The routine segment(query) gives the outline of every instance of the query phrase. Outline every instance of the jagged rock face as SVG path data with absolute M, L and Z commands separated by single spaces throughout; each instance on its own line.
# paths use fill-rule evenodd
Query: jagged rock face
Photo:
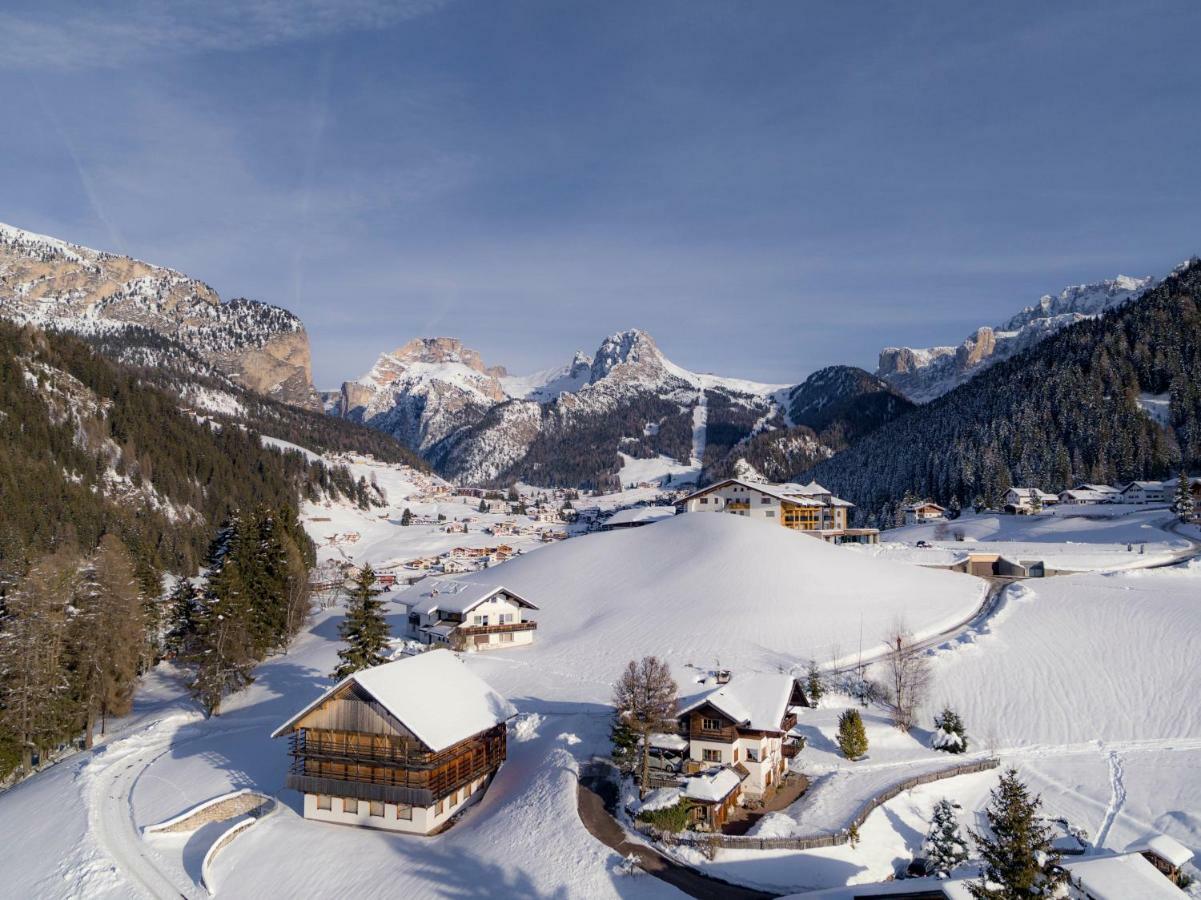
M 448 338 L 414 340 L 394 353 L 384 354 L 365 377 L 344 385 L 337 412 L 389 432 L 421 453 L 446 477 L 459 482 L 505 484 L 519 479 L 541 484 L 586 485 L 617 477 L 621 454 L 644 458 L 663 454 L 697 467 L 732 465 L 743 444 L 777 431 L 781 439 L 769 452 L 785 466 L 828 457 L 854 430 L 868 427 L 910 406 L 888 384 L 861 370 L 832 366 L 792 389 L 688 372 L 669 361 L 647 333 L 631 329 L 605 337 L 592 357 L 578 351 L 569 364 L 525 377 L 502 375 L 499 367 L 488 368 L 477 353 Z M 827 444 L 812 428 L 827 429 L 836 443 Z M 799 418 L 784 421 L 791 408 Z
M 1066 288 L 1057 295 L 1043 295 L 1037 304 L 1031 305 L 995 328 L 986 326 L 979 328 L 960 345 L 918 349 L 903 347 L 885 348 L 880 354 L 877 374 L 914 402 L 927 402 L 951 390 L 997 362 L 1011 357 L 1036 345 L 1058 331 L 1083 319 L 1097 316 L 1139 295 L 1157 282 L 1152 277 L 1136 278 L 1120 275 L 1114 279 Z
M 508 399 L 500 381 L 507 374 L 502 367 L 486 367 L 478 353 L 452 338 L 425 338 L 411 341 L 394 351 L 382 354 L 370 372 L 355 382 L 344 382 L 339 413 L 393 435 L 423 455 L 455 431 L 476 424 L 494 406 Z
M 285 310 L 242 298 L 224 304 L 210 286 L 180 273 L 124 256 L 98 251 L 0 224 L 0 314 L 13 320 L 88 334 L 136 325 L 155 331 L 184 345 L 220 371 L 251 389 L 292 404 L 318 409 L 319 403 L 312 386 L 309 342 L 300 319 Z

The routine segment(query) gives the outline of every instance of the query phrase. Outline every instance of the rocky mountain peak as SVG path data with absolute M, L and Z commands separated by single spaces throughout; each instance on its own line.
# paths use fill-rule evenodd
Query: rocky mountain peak
M 656 380 L 667 368 L 665 357 L 649 334 L 637 328 L 614 333 L 603 340 L 591 364 L 591 381 L 595 383 L 615 373 L 627 380 L 641 379 Z

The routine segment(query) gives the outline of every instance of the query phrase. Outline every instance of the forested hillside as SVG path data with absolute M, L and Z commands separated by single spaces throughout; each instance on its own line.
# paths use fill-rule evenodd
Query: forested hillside
M 814 373 L 787 394 L 788 428 L 780 415 L 766 421 L 763 430 L 746 440 L 754 420 L 733 431 L 731 441 L 714 440 L 714 401 L 710 400 L 710 440 L 706 450 L 705 478 L 710 481 L 732 476 L 737 460 L 742 459 L 749 463 L 763 476 L 775 481 L 784 481 L 845 449 L 861 437 L 912 408 L 913 404 L 881 380 L 861 369 L 847 366 L 831 366 Z
M 1201 467 L 1201 262 L 1194 260 L 1138 300 L 1064 330 L 1028 352 L 1000 364 L 932 403 L 915 409 L 872 432 L 849 449 L 812 468 L 808 474 L 868 512 L 876 512 L 908 491 L 947 503 L 951 498 L 995 504 L 1011 484 L 1029 484 L 1056 491 L 1082 480 L 1112 483 Z M 1142 395 L 1170 395 L 1169 427 L 1158 425 L 1139 406 Z
M 302 621 L 313 549 L 296 516 L 303 497 L 350 495 L 363 506 L 371 502 L 370 487 L 354 480 L 347 469 L 312 463 L 299 453 L 284 453 L 262 446 L 258 433 L 232 422 L 215 423 L 181 409 L 178 396 L 147 384 L 140 373 L 104 358 L 78 339 L 0 322 L 0 574 L 0 776 L 82 733 L 89 738 L 95 721 L 127 710 L 136 675 L 160 655 L 162 575 L 193 576 L 203 562 L 222 577 L 197 596 L 194 619 L 173 628 L 203 679 L 205 659 L 221 659 L 220 685 L 233 689 L 230 673 L 248 672 L 248 662 L 285 643 Z M 216 708 L 221 694 L 210 683 L 204 690 L 206 708 Z M 206 640 L 222 644 L 222 653 L 214 657 Z
M 130 326 L 123 329 L 106 331 L 83 337 L 100 353 L 137 371 L 143 380 L 176 394 L 206 413 L 233 420 L 260 431 L 318 452 L 324 451 L 369 453 L 383 461 L 407 464 L 422 470 L 429 470 L 425 462 L 391 436 L 369 427 L 270 398 L 238 386 L 189 348 L 163 335 L 145 328 Z

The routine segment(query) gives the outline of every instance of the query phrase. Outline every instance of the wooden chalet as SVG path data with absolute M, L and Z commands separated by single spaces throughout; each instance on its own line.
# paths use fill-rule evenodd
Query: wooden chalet
M 509 703 L 469 670 L 454 653 L 437 649 L 359 672 L 339 682 L 278 728 L 271 737 L 288 736 L 292 761 L 285 785 L 303 794 L 305 819 L 427 835 L 445 826 L 457 813 L 480 797 L 506 757 L 506 721 L 517 713 Z
M 748 798 L 761 798 L 773 792 L 788 768 L 788 760 L 796 756 L 800 748 L 800 740 L 790 734 L 797 723 L 796 708 L 810 706 L 801 686 L 791 675 L 771 673 L 736 675 L 725 684 L 718 685 L 682 702 L 677 721 L 679 735 L 688 741 L 688 757 L 684 764 L 685 773 L 703 772 L 718 767 L 729 767 L 739 774 L 740 794 Z

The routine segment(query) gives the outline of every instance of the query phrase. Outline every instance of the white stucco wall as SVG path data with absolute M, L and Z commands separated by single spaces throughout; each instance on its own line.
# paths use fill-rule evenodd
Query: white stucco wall
M 398 817 L 398 804 L 384 803 L 384 817 L 370 815 L 370 801 L 358 801 L 358 812 L 347 812 L 344 808 L 345 799 L 335 796 L 330 798 L 331 810 L 318 809 L 318 795 L 305 793 L 304 798 L 304 818 L 324 822 L 416 834 L 427 834 L 439 827 L 457 813 L 482 797 L 487 780 L 485 776 L 470 784 L 470 793 L 453 804 L 447 798 L 442 814 L 436 813 L 436 806 L 424 807 L 410 807 L 411 818 L 406 819 Z M 464 789 L 460 789 L 456 798 L 464 793 Z

